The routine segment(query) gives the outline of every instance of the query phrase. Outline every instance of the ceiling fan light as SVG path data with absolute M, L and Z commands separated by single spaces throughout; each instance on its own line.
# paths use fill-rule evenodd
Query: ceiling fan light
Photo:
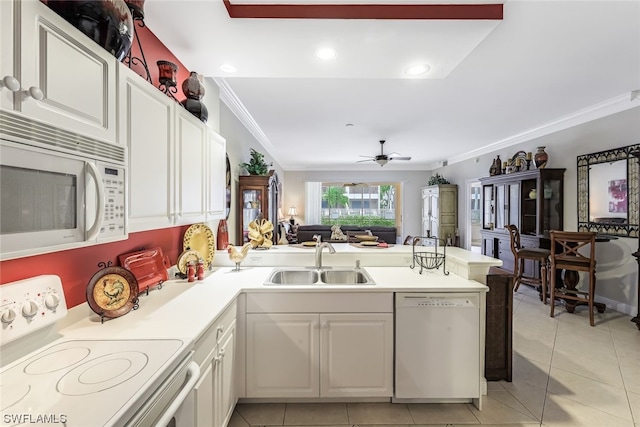
M 387 164 L 389 160 L 387 159 L 377 159 L 375 160 L 381 167 Z

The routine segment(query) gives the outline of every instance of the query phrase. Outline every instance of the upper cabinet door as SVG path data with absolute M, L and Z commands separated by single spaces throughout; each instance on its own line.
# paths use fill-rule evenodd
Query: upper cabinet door
M 20 57 L 20 75 L 15 77 L 19 79 L 23 90 L 29 91 L 16 93 L 16 108 L 28 116 L 62 128 L 107 141 L 116 142 L 116 81 L 117 63 L 116 58 L 99 46 L 38 0 L 24 0 L 15 4 L 20 4 L 19 37 L 15 38 L 14 46 Z M 3 33 L 3 57 L 4 61 L 4 31 Z M 4 28 L 4 5 L 2 23 Z
M 15 78 L 14 84 L 19 85 L 19 81 L 15 75 L 13 58 L 15 37 L 14 35 L 13 16 L 15 5 L 13 1 L 0 1 L 0 79 L 7 79 L 8 82 Z M 14 91 L 18 88 L 14 87 L 11 89 L 6 86 L 4 81 L 0 81 L 0 107 L 9 109 L 13 109 Z
M 226 213 L 226 140 L 216 132 L 208 128 L 207 152 L 208 150 L 207 163 L 207 210 L 206 214 L 207 220 L 220 219 L 225 219 Z
M 176 106 L 176 145 L 175 149 L 176 167 L 176 224 L 190 224 L 205 221 L 205 177 L 207 128 L 189 112 L 183 108 Z
M 138 231 L 173 226 L 174 187 L 173 136 L 174 108 L 181 108 L 171 99 L 121 63 L 118 77 L 119 91 L 119 140 L 129 148 L 129 223 L 130 231 Z

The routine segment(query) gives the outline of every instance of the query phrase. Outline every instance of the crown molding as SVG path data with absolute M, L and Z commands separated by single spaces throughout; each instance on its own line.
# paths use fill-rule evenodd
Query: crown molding
M 458 156 L 454 156 L 446 160 L 449 164 L 458 163 L 470 159 L 521 143 L 545 136 L 560 131 L 567 129 L 598 119 L 637 107 L 640 107 L 640 90 L 635 90 L 593 105 L 564 116 L 540 126 L 512 136 Z M 429 165 L 434 169 L 442 167 L 443 161 Z
M 274 153 L 275 149 L 273 145 L 241 101 L 229 85 L 224 78 L 217 77 L 213 77 L 214 82 L 217 84 L 220 90 L 220 100 L 226 104 L 227 106 L 239 120 L 273 158 L 275 159 Z M 276 162 L 280 163 L 277 159 Z

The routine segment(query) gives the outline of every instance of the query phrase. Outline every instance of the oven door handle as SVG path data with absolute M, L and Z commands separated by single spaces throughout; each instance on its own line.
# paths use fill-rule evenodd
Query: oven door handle
M 156 423 L 157 426 L 164 426 L 168 425 L 175 413 L 183 403 L 193 389 L 200 376 L 200 370 L 199 366 L 195 361 L 191 361 L 187 368 L 186 376 L 187 380 L 183 388 Z

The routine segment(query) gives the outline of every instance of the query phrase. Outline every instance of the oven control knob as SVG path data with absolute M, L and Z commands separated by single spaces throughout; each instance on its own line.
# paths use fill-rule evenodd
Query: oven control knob
M 58 295 L 54 294 L 49 294 L 45 297 L 44 301 L 45 305 L 48 309 L 53 310 L 58 306 L 60 302 L 60 298 Z
M 16 311 L 10 308 L 4 312 L 0 318 L 1 322 L 6 324 L 10 324 L 11 323 L 15 320 L 16 316 Z
M 24 317 L 30 318 L 36 315 L 38 311 L 38 307 L 36 303 L 33 301 L 29 301 L 29 302 L 22 306 L 22 313 Z

